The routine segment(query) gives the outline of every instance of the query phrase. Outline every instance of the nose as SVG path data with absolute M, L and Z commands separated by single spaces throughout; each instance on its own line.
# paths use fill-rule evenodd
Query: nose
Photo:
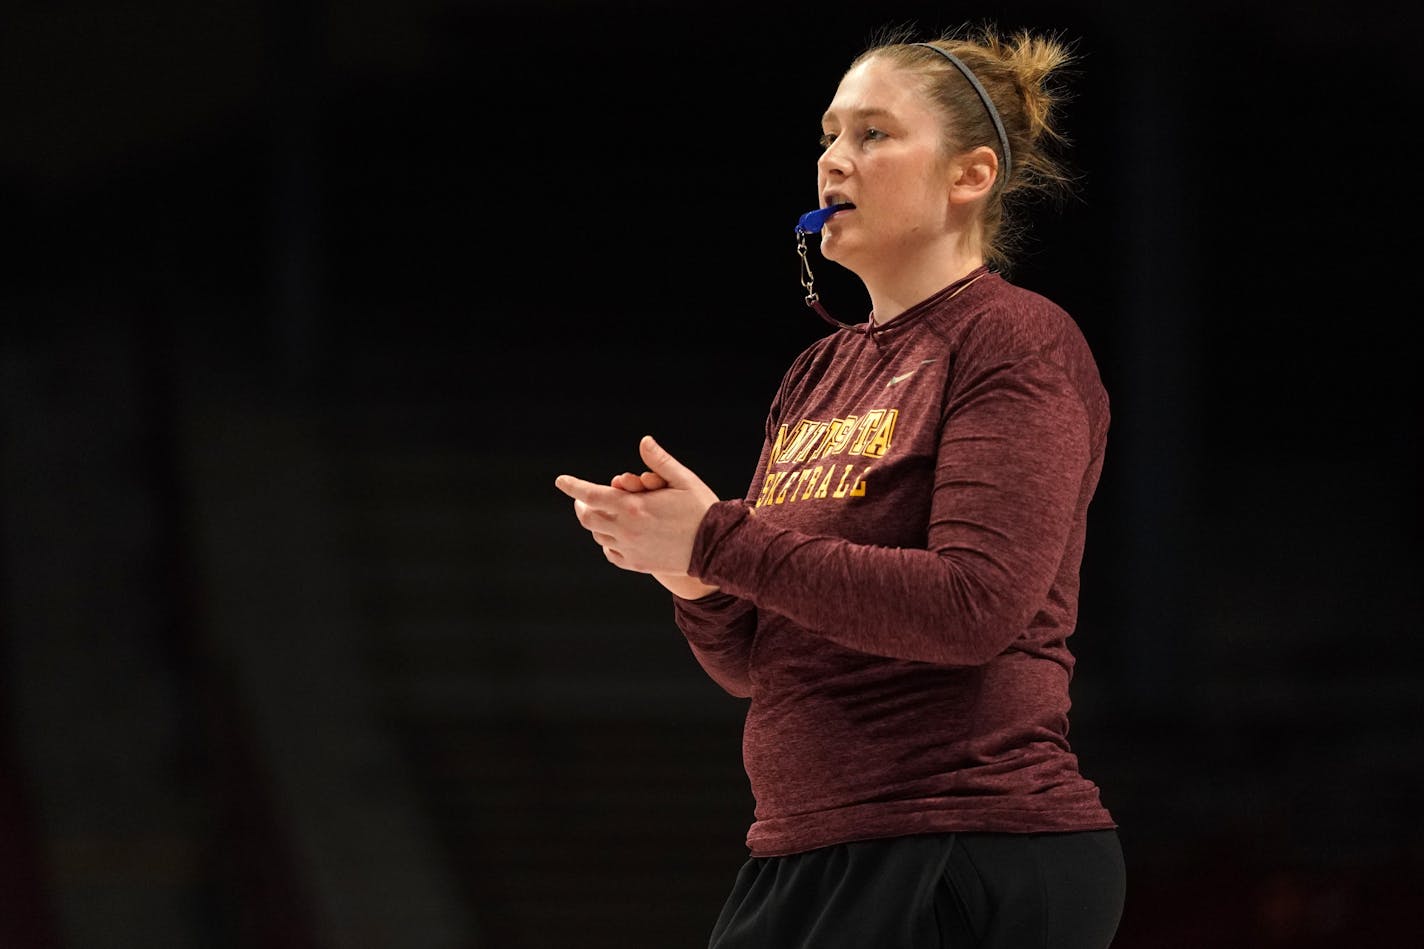
M 817 161 L 818 170 L 822 176 L 828 178 L 833 176 L 842 177 L 848 173 L 850 164 L 844 153 L 844 148 L 842 144 L 844 137 L 839 137 L 824 149 Z

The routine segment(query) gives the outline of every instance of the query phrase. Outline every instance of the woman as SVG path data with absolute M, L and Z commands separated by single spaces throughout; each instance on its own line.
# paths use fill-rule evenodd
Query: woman
M 723 500 L 648 436 L 639 447 L 648 470 L 601 485 L 564 475 L 555 480 L 612 564 L 655 576 L 674 596 L 676 618 L 701 666 L 730 694 L 749 698 L 743 757 L 756 802 L 747 860 L 713 929 L 711 947 L 1104 947 L 1110 944 L 1124 904 L 1124 867 L 1114 822 L 1067 743 L 1071 655 L 1087 510 L 1102 468 L 1110 409 L 1093 356 L 1075 322 L 1053 302 L 1004 280 L 1007 246 L 1005 200 L 1066 182 L 1047 152 L 1055 98 L 1048 81 L 1071 55 L 1056 39 L 983 30 L 924 43 L 898 39 L 872 47 L 851 63 L 822 119 L 824 150 L 818 161 L 822 253 L 862 279 L 873 308 L 865 323 L 841 326 L 795 359 L 772 403 L 758 473 L 744 500 Z

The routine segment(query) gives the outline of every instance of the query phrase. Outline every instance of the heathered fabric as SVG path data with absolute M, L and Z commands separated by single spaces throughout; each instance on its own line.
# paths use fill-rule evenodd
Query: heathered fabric
M 717 502 L 699 527 L 688 573 L 721 590 L 697 601 L 674 597 L 675 617 L 702 668 L 731 695 L 750 698 L 744 730 L 744 763 L 757 806 L 746 841 L 753 856 L 783 855 L 848 841 L 942 831 L 1047 832 L 1115 828 L 1094 783 L 1082 776 L 1067 738 L 1073 656 L 1066 642 L 1075 627 L 1087 510 L 1102 468 L 1110 405 L 1092 354 L 1075 321 L 1053 302 L 990 273 L 947 287 L 882 327 L 840 329 L 813 344 L 794 361 L 772 403 L 760 465 L 745 499 Z

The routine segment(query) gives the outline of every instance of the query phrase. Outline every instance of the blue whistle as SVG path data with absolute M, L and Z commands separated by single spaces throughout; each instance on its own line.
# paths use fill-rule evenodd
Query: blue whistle
M 800 216 L 796 229 L 798 233 L 815 233 L 821 230 L 826 220 L 839 211 L 854 208 L 854 204 L 846 202 L 811 211 Z

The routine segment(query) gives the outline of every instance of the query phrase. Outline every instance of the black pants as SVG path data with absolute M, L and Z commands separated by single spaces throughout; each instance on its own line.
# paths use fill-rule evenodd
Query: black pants
M 1126 872 L 1116 830 L 1083 832 L 1036 834 L 965 833 L 920 835 L 849 843 L 783 857 L 750 858 L 744 865 L 713 929 L 708 949 L 1107 949 L 1123 912 Z

